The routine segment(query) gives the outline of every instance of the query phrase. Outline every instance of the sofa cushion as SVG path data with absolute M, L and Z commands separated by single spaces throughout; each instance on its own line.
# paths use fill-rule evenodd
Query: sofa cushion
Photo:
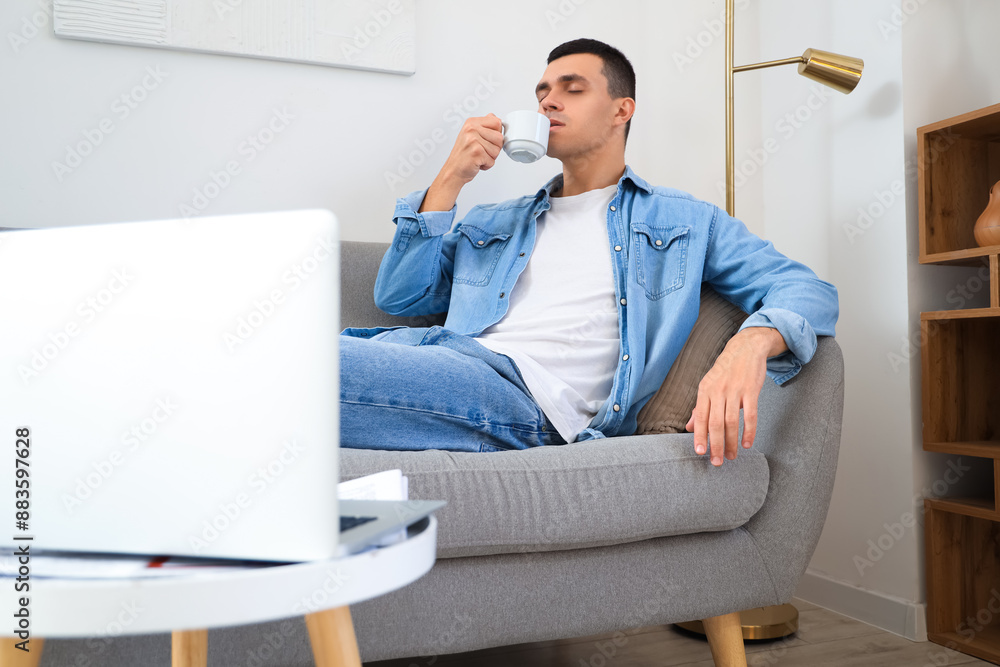
M 694 454 L 692 434 L 654 434 L 625 436 L 503 452 L 476 453 L 439 450 L 397 451 L 341 448 L 340 479 L 344 480 L 399 467 L 408 478 L 410 499 L 445 499 L 448 504 L 438 511 L 437 558 L 521 552 L 564 550 L 618 544 L 665 536 L 712 531 L 725 531 L 744 525 L 762 506 L 770 480 L 765 456 L 753 450 L 740 451 L 737 459 L 715 469 L 706 457 Z
M 703 284 L 699 315 L 685 344 L 656 394 L 644 405 L 637 416 L 636 434 L 661 433 L 683 433 L 697 401 L 698 384 L 714 364 L 717 357 L 748 316 L 742 309 L 723 298 L 711 287 Z

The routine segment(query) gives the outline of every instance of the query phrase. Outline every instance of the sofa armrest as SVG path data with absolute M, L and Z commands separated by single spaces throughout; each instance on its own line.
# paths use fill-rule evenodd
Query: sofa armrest
M 763 453 L 767 459 L 770 472 L 769 488 L 762 509 L 743 527 L 750 533 L 770 574 L 778 600 L 790 599 L 816 548 L 828 511 L 838 462 L 844 399 L 844 363 L 841 349 L 834 337 L 820 336 L 815 356 L 798 375 L 781 386 L 767 381 L 760 395 L 758 410 L 758 428 L 753 448 Z

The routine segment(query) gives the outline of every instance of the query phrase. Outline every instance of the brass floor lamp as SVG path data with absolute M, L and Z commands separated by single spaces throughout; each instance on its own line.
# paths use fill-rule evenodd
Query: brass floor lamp
M 726 44 L 725 48 L 726 72 L 726 206 L 729 215 L 735 215 L 734 120 L 733 78 L 735 73 L 789 64 L 797 64 L 799 74 L 846 94 L 854 90 L 861 77 L 864 64 L 863 60 L 815 49 L 807 49 L 802 56 L 735 67 L 733 51 L 734 37 L 733 23 L 734 13 L 734 0 L 726 0 Z M 741 612 L 741 625 L 744 639 L 772 639 L 790 635 L 798 630 L 798 611 L 792 604 L 783 604 L 749 610 Z M 702 622 L 698 620 L 676 624 L 686 629 L 703 635 L 704 631 Z

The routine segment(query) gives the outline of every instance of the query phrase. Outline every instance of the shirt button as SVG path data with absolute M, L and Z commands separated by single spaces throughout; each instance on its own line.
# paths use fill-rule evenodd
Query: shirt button
M 522 257 L 526 254 L 523 252 L 522 252 L 518 255 Z
M 505 292 L 501 292 L 500 294 L 500 298 L 503 298 L 505 296 Z
M 620 411 L 620 407 L 618 404 L 614 404 L 613 409 L 616 412 Z
M 622 249 L 620 245 L 617 245 L 613 248 L 617 251 L 621 251 L 621 249 Z
M 621 297 L 620 302 L 622 305 L 626 305 L 626 299 Z
M 629 359 L 629 355 L 628 354 L 624 354 L 622 358 L 623 361 L 627 361 Z
M 611 207 L 610 205 L 610 210 L 612 211 L 616 211 L 616 207 L 612 205 Z
M 655 245 L 660 246 L 662 245 L 662 240 L 658 239 L 655 241 Z
M 477 242 L 479 246 L 480 245 L 484 245 L 484 241 L 482 240 L 481 240 Z

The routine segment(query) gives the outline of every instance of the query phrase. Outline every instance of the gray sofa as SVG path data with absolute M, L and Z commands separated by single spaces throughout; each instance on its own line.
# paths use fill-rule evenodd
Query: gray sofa
M 437 561 L 431 571 L 407 587 L 350 607 L 363 661 L 440 655 L 518 643 L 560 639 L 705 618 L 789 601 L 811 557 L 826 516 L 837 464 L 843 403 L 843 359 L 835 339 L 823 337 L 813 360 L 781 388 L 767 380 L 760 396 L 758 433 L 753 447 L 717 469 L 693 452 L 692 434 L 637 435 L 498 453 L 465 453 L 436 450 L 405 452 L 343 449 L 340 478 L 347 479 L 398 467 L 409 477 L 410 498 L 445 499 L 449 504 L 438 512 Z M 301 667 L 314 664 L 303 618 L 209 631 L 209 666 L 259 665 Z M 441 318 L 400 318 L 384 314 L 373 305 L 373 284 L 386 243 L 342 242 L 342 327 L 441 324 Z M 170 634 L 104 640 L 96 647 L 88 640 L 48 640 L 40 667 L 80 664 L 81 655 L 107 667 L 170 664 Z
M 694 452 L 692 434 L 634 435 L 507 452 L 469 453 L 432 450 L 409 452 L 343 449 L 340 478 L 347 479 L 398 467 L 409 477 L 410 498 L 448 500 L 438 514 L 437 561 L 429 573 L 404 589 L 351 607 L 362 661 L 447 654 L 525 642 L 560 639 L 705 618 L 789 601 L 812 555 L 826 517 L 838 459 L 843 403 L 843 358 L 834 338 L 820 337 L 817 353 L 796 377 L 780 387 L 767 380 L 760 396 L 758 431 L 754 446 L 716 469 Z M 443 318 L 404 318 L 385 315 L 373 305 L 372 288 L 386 243 L 343 243 L 342 326 L 441 325 Z

